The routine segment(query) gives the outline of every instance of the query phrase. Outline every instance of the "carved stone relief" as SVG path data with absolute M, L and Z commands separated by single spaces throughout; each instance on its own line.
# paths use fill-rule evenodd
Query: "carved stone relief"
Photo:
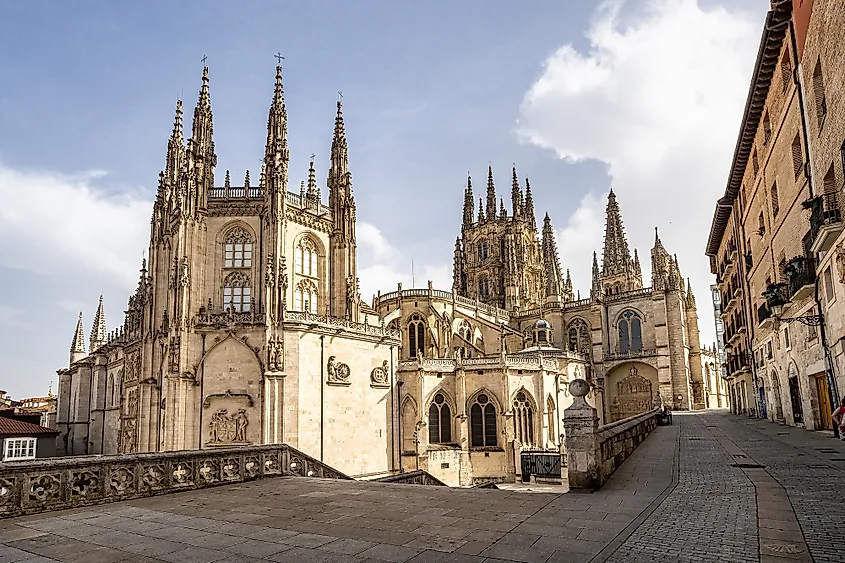
M 840 283 L 845 283 L 845 244 L 841 243 L 835 248 L 835 260 L 838 272 L 838 279 Z
M 371 372 L 371 387 L 384 388 L 389 387 L 389 372 L 388 361 L 384 360 L 382 365 L 375 368 Z
M 326 368 L 327 372 L 327 383 L 334 385 L 350 385 L 350 369 L 348 365 L 343 363 L 336 362 L 336 356 L 330 356 L 328 360 Z
M 632 367 L 627 377 L 617 383 L 617 395 L 612 399 L 610 411 L 613 420 L 619 420 L 645 412 L 653 408 L 654 398 L 652 391 L 652 382 L 639 375 L 636 367 Z
M 248 417 L 246 409 L 238 409 L 234 414 L 229 414 L 227 408 L 216 410 L 209 423 L 210 431 L 209 440 L 206 445 L 209 446 L 220 446 L 243 445 L 251 444 L 246 437 L 247 427 L 249 423 Z

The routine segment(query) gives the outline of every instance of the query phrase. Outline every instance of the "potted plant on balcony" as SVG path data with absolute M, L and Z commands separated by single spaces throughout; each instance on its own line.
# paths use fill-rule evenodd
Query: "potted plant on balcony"
M 779 316 L 784 306 L 788 302 L 786 292 L 789 284 L 782 282 L 779 282 L 768 285 L 766 289 L 762 294 L 766 301 L 767 308 L 776 316 Z

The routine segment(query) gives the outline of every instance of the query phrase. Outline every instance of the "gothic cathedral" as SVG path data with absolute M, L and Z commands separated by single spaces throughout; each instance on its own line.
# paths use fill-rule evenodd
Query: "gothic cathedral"
M 66 455 L 177 450 L 287 443 L 351 476 L 369 476 L 423 468 L 451 486 L 510 481 L 519 477 L 522 449 L 563 449 L 563 410 L 572 402 L 567 383 L 581 377 L 592 384 L 588 398 L 605 422 L 623 419 L 663 403 L 676 410 L 704 408 L 696 303 L 688 283 L 684 285 L 677 259 L 665 250 L 655 230 L 650 287 L 644 287 L 638 252 L 631 255 L 615 193 L 608 196 L 602 267 L 594 252 L 589 296 L 582 299 L 561 267 L 549 213 L 538 231 L 529 179 L 522 185 L 513 169 L 510 213 L 497 198 L 492 167 L 487 170 L 486 204 L 480 199 L 476 216 L 471 177 L 464 192 L 463 221 L 455 246 L 452 290 L 404 288 L 375 296 L 370 306 L 359 297 L 355 232 L 356 212 L 341 103 L 337 103 L 325 205 L 312 162 L 298 193 L 288 189 L 289 155 L 281 66 L 277 69 L 259 185 L 233 185 L 227 170 L 222 187 L 214 184 L 216 162 L 208 72 L 205 68 L 189 140 L 183 140 L 181 101 L 178 105 L 152 215 L 148 263 L 144 262 L 122 326 L 108 335 L 101 298 L 86 353 L 81 313 L 72 343 L 69 368 L 59 370 L 58 447 Z

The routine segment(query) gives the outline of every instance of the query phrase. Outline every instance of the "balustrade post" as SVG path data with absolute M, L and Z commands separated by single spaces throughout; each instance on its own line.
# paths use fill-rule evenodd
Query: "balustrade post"
M 571 406 L 565 409 L 563 418 L 569 489 L 597 489 L 602 485 L 599 474 L 601 462 L 598 439 L 598 432 L 599 420 L 596 409 L 589 405 L 585 399 L 590 389 L 589 383 L 583 379 L 574 379 L 569 385 L 569 391 L 574 400 Z

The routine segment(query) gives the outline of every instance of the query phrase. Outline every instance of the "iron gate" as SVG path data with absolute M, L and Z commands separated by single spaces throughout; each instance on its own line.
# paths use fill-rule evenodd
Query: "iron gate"
M 561 478 L 561 454 L 557 451 L 523 451 L 521 454 L 521 473 L 523 482 L 530 482 L 531 476 L 546 478 Z

